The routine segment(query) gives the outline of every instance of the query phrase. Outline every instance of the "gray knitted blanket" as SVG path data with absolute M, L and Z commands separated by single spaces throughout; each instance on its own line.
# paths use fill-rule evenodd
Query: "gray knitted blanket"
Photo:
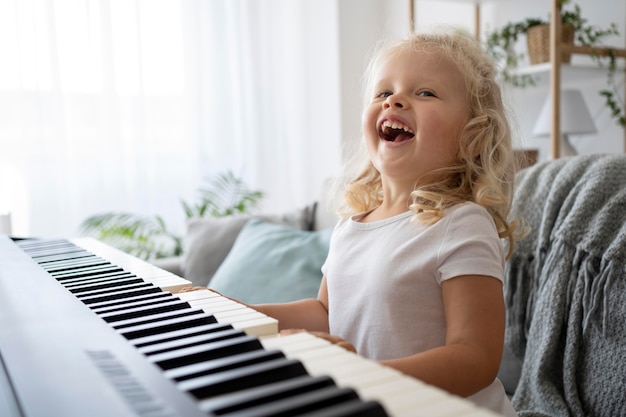
M 626 155 L 596 155 L 564 158 L 539 164 L 518 173 L 513 211 L 521 216 L 532 229 L 529 235 L 517 244 L 513 257 L 508 261 L 505 280 L 505 294 L 507 306 L 507 346 L 523 363 L 520 380 L 512 401 L 520 416 L 626 416 Z

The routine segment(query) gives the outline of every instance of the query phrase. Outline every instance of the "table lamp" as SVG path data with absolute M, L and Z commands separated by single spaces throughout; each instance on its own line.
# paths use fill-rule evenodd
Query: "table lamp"
M 580 90 L 574 89 L 561 90 L 561 101 L 560 106 L 561 110 L 560 119 L 561 141 L 561 156 L 571 156 L 577 154 L 576 149 L 570 144 L 568 136 L 571 134 L 581 134 L 596 133 L 597 130 Z M 551 98 L 549 95 L 543 106 L 537 121 L 532 132 L 534 136 L 550 136 L 552 115 L 551 108 Z

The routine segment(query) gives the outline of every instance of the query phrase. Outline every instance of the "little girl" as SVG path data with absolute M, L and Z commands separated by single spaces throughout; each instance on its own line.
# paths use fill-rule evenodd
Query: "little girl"
M 502 355 L 505 320 L 502 280 L 505 260 L 504 238 L 509 255 L 513 247 L 516 225 L 508 222 L 514 172 L 511 137 L 493 64 L 473 39 L 459 33 L 417 34 L 381 50 L 369 66 L 362 125 L 367 160 L 362 170 L 346 184 L 341 219 L 333 231 L 328 258 L 322 268 L 323 278 L 317 298 L 282 304 L 266 304 L 252 307 L 279 320 L 281 329 L 304 329 L 395 369 L 510 417 L 516 414 L 496 377 Z

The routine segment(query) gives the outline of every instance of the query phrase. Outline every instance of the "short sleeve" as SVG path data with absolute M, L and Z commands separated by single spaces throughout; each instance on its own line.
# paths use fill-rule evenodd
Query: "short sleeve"
M 502 281 L 503 277 L 505 262 L 504 250 L 502 242 L 498 235 L 494 221 L 485 208 L 473 203 L 467 203 L 456 207 L 449 213 L 443 236 L 437 257 L 440 282 L 461 275 L 482 275 L 494 277 Z

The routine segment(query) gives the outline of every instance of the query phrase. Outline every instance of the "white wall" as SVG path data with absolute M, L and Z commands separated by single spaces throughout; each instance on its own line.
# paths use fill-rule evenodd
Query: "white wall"
M 404 0 L 337 0 L 339 21 L 339 36 L 341 103 L 341 120 L 342 146 L 348 145 L 360 139 L 362 103 L 362 79 L 369 57 L 380 40 L 386 38 L 399 38 L 409 33 L 409 21 L 407 13 L 408 3 Z
M 367 54 L 380 38 L 399 37 L 408 33 L 408 18 L 409 2 L 405 0 L 337 0 L 339 9 L 340 64 L 342 139 L 345 143 L 358 139 L 360 132 L 360 114 L 361 108 L 360 81 L 367 59 Z M 604 72 L 594 70 L 572 77 L 566 75 L 562 83 L 562 88 L 581 88 L 598 130 L 598 134 L 572 136 L 571 141 L 580 153 L 602 152 L 615 153 L 624 152 L 624 138 L 623 129 L 616 125 L 597 92 L 606 86 Z M 517 143 L 522 147 L 539 149 L 541 160 L 549 157 L 549 138 L 533 138 L 532 130 L 548 92 L 548 76 L 544 76 L 539 86 L 522 89 L 505 88 L 505 96 L 509 106 Z M 443 25 L 456 25 L 474 33 L 474 0 L 415 0 L 416 30 L 428 30 Z M 550 4 L 549 0 L 526 0 L 522 2 L 511 0 L 483 0 L 480 9 L 481 31 L 483 35 L 511 21 L 518 21 L 526 17 L 549 18 Z M 626 3 L 622 0 L 602 0 L 602 7 L 594 0 L 576 0 L 589 23 L 603 28 L 615 21 L 622 36 L 612 38 L 608 44 L 618 47 L 624 47 L 626 12 Z M 572 64 L 589 64 L 589 58 L 575 55 Z M 517 48 L 525 47 L 522 42 Z

